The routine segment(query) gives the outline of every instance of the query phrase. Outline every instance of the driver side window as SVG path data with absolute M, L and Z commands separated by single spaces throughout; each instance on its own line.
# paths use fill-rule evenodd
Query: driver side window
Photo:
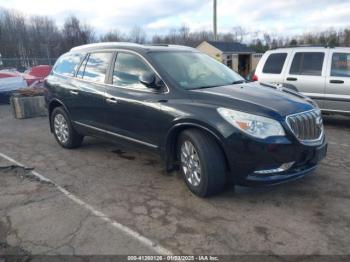
M 121 53 L 123 52 L 117 54 L 117 58 L 115 63 L 113 75 L 113 85 L 124 87 L 139 89 L 147 89 L 144 85 L 139 82 L 139 76 L 146 72 L 152 73 L 152 71 L 141 58 L 136 55 L 128 53 Z

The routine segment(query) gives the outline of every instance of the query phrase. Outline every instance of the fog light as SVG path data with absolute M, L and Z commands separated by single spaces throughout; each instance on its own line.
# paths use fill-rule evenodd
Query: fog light
M 292 167 L 295 162 L 287 162 L 289 163 L 285 163 L 280 166 L 280 167 L 272 169 L 264 170 L 260 170 L 253 172 L 256 174 L 267 174 L 278 173 L 286 171 Z

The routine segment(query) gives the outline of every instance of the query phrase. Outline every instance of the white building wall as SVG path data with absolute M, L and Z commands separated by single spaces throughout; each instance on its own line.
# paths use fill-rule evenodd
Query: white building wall
M 263 53 L 254 53 L 256 54 L 252 54 L 251 59 L 251 70 L 255 70 L 257 66 L 258 63 L 263 55 Z

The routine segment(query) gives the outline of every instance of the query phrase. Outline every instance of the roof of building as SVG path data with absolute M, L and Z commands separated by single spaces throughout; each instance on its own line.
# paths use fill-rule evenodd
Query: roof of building
M 236 42 L 232 42 L 216 41 L 207 41 L 208 43 L 221 51 L 225 53 L 255 53 L 255 51 L 244 44 Z
M 177 45 L 149 45 L 145 44 L 145 45 L 126 42 L 103 42 L 101 43 L 88 44 L 84 45 L 75 47 L 70 50 L 73 51 L 86 51 L 86 52 L 94 50 L 105 49 L 125 49 L 139 51 L 173 51 L 198 51 L 195 49 L 190 47 Z

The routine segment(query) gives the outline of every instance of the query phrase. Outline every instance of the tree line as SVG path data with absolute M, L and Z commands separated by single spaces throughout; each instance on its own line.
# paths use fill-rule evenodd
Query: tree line
M 62 28 L 59 28 L 54 20 L 45 16 L 26 16 L 18 12 L 10 10 L 0 9 L 0 53 L 2 60 L 11 59 L 21 59 L 22 64 L 26 64 L 35 63 L 34 59 L 47 59 L 56 58 L 74 46 L 94 42 L 95 40 L 95 33 L 92 27 L 79 21 L 76 17 L 72 16 L 66 19 Z
M 147 35 L 146 31 L 141 26 L 135 26 L 128 32 L 122 32 L 116 29 L 101 35 L 98 35 L 93 27 L 88 24 L 84 23 L 74 16 L 70 16 L 65 19 L 62 27 L 59 27 L 54 19 L 46 16 L 26 16 L 19 12 L 12 10 L 0 9 L 0 54 L 3 60 L 7 58 L 12 58 L 21 59 L 22 63 L 28 64 L 33 63 L 33 59 L 55 59 L 75 46 L 89 43 L 115 41 L 122 41 L 138 43 L 167 44 L 177 44 L 195 47 L 205 40 L 212 40 L 214 37 L 212 32 L 204 30 L 200 31 L 191 31 L 189 27 L 184 25 L 177 28 L 171 29 L 165 34 L 156 34 L 152 36 Z M 288 37 L 284 36 L 275 36 L 261 32 L 247 32 L 242 26 L 236 26 L 226 33 L 220 33 L 217 40 L 232 42 L 242 42 L 246 43 L 257 52 L 263 52 L 269 49 L 274 48 L 292 45 L 306 45 L 310 44 L 317 45 L 344 46 L 350 46 L 350 28 L 335 30 L 337 29 L 330 29 L 316 33 L 307 33 L 297 36 Z

